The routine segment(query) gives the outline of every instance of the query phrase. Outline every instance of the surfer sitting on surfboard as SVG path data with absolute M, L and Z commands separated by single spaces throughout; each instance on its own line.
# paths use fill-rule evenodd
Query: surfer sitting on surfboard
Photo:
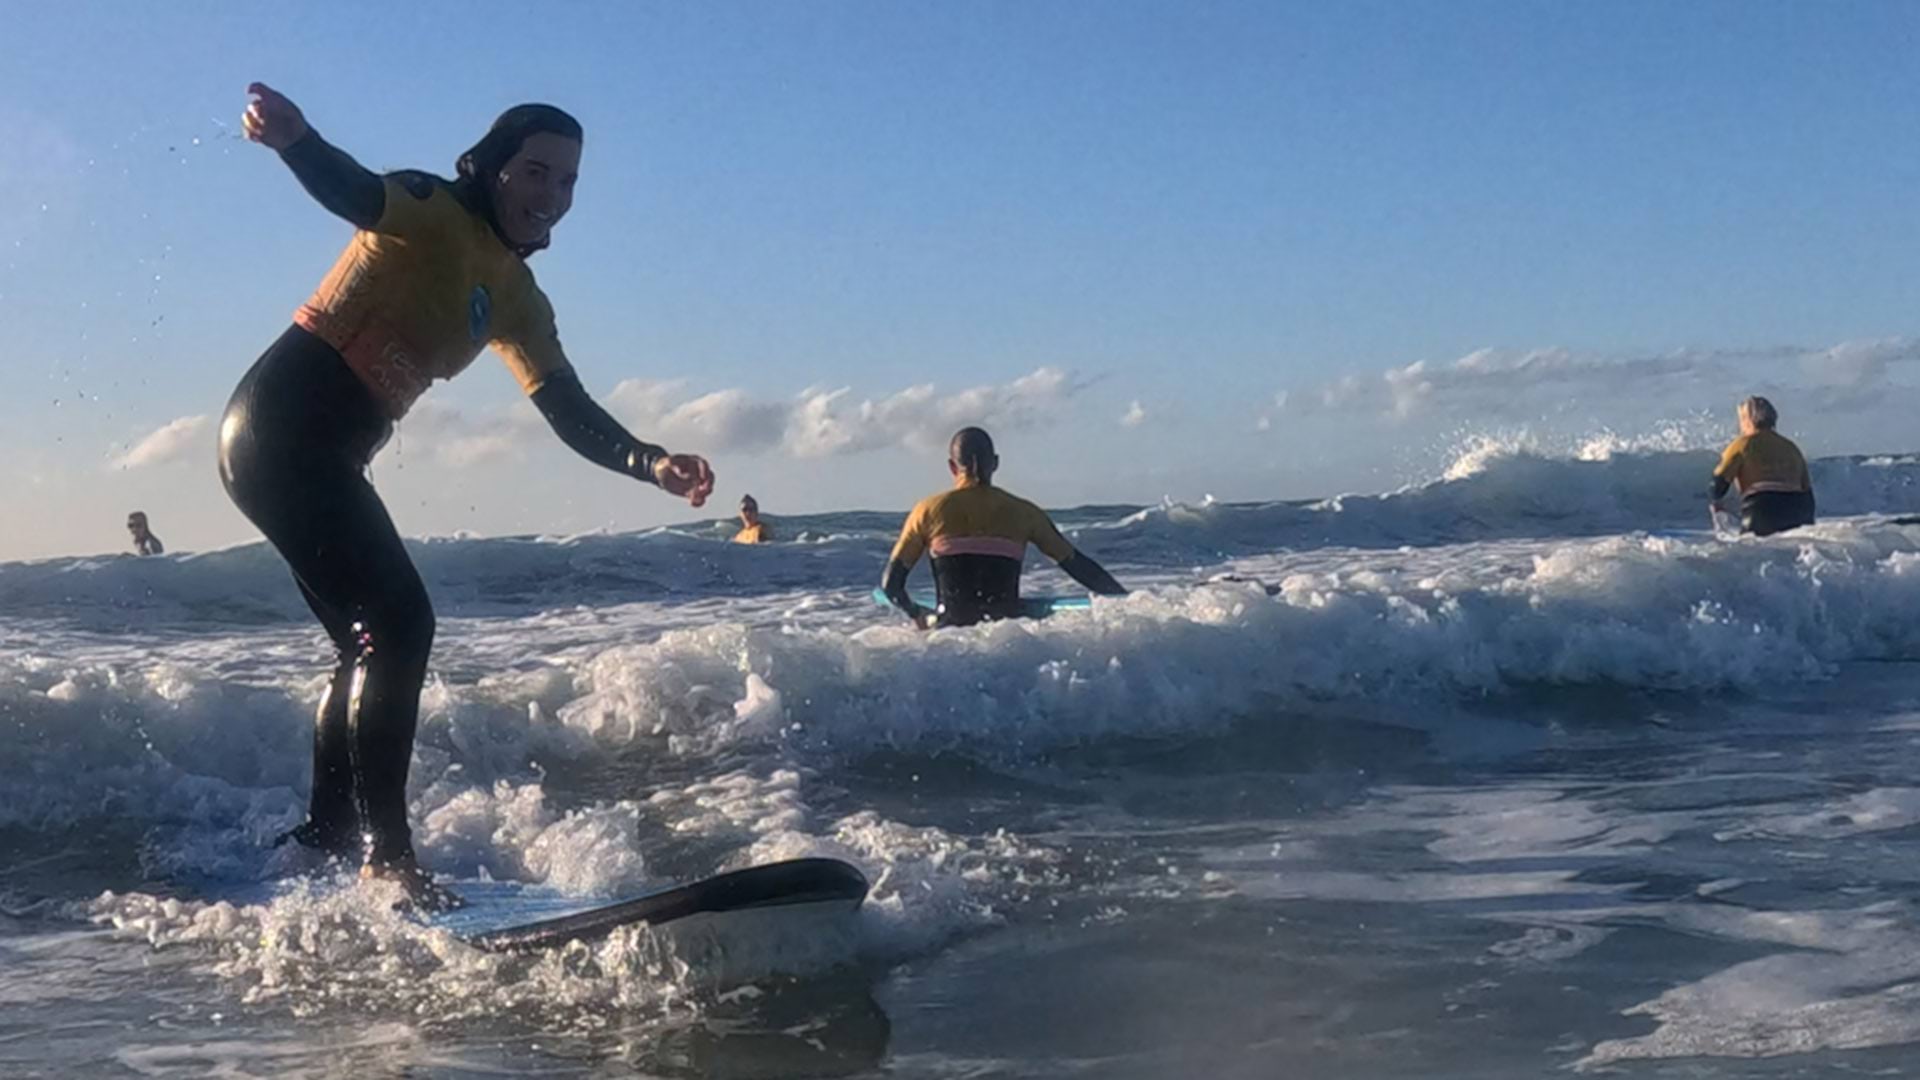
M 307 821 L 281 839 L 363 860 L 362 876 L 398 880 L 422 907 L 458 903 L 417 866 L 407 819 L 406 787 L 421 691 L 435 624 L 427 592 L 365 470 L 400 418 L 433 380 L 456 376 L 491 344 L 563 442 L 588 460 L 702 505 L 714 485 L 706 460 L 671 453 L 635 438 L 589 397 L 561 348 L 550 305 L 526 264 L 571 205 L 583 134 L 573 117 L 548 105 L 521 105 L 507 111 L 459 162 L 454 182 L 412 170 L 377 176 L 317 135 L 291 100 L 256 82 L 243 122 L 248 137 L 277 151 L 310 195 L 358 229 L 334 267 L 285 332 L 246 373 L 229 402 L 220 431 L 220 473 L 229 496 L 289 563 L 301 592 L 338 650 L 338 663 L 316 715 L 312 788 Z
M 1750 396 L 1736 408 L 1742 434 L 1726 448 L 1712 478 L 1712 503 L 1716 511 L 1731 486 L 1738 485 L 1741 495 L 1741 514 L 1744 531 L 1763 537 L 1815 522 L 1815 502 L 1807 463 L 1797 445 L 1774 431 L 1779 416 L 1773 404 L 1764 397 Z
M 999 463 L 990 435 L 976 426 L 957 431 L 950 442 L 948 466 L 955 483 L 952 489 L 920 501 L 909 516 L 887 564 L 882 586 L 887 598 L 922 627 L 970 625 L 988 619 L 1019 615 L 1019 582 L 1026 544 L 1031 543 L 1059 563 L 1064 571 L 1094 594 L 1121 595 L 1127 591 L 1099 564 L 1073 548 L 1039 507 L 991 485 Z M 932 613 L 909 597 L 905 583 L 914 565 L 930 551 L 939 607 Z

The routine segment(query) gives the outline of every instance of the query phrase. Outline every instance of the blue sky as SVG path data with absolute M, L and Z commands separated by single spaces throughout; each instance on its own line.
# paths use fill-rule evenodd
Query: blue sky
M 937 446 L 957 418 L 985 420 L 1001 434 L 1009 485 L 1046 503 L 1286 497 L 1388 487 L 1438 474 L 1462 432 L 1526 430 L 1547 439 L 1693 423 L 1756 385 L 1786 393 L 1785 421 L 1816 453 L 1908 448 L 1916 279 L 1920 8 L 1899 4 L 1219 3 L 564 5 L 410 3 L 9 6 L 10 63 L 0 68 L 0 292 L 15 392 L 0 399 L 0 558 L 114 548 L 125 509 L 143 505 L 175 546 L 211 546 L 251 535 L 218 491 L 209 418 L 336 256 L 349 232 L 309 201 L 269 152 L 233 138 L 247 83 L 260 78 L 292 96 L 319 130 L 371 167 L 442 171 L 506 105 L 546 99 L 577 113 L 588 131 L 578 202 L 534 267 L 586 382 L 647 434 L 714 457 L 724 505 L 751 489 L 770 511 L 901 507 L 943 481 Z M 566 457 L 530 420 L 510 378 L 485 356 L 404 427 L 374 472 L 407 533 L 628 529 L 688 516 L 683 506 Z

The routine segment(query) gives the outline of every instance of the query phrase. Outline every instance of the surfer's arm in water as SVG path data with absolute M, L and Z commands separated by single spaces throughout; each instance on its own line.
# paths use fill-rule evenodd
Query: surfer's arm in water
M 548 377 L 529 397 L 558 436 L 570 448 L 592 463 L 658 486 L 672 494 L 686 496 L 696 506 L 702 505 L 713 484 L 712 471 L 705 460 L 695 455 L 671 455 L 662 447 L 645 442 L 630 433 L 590 397 L 574 373 L 568 370 Z
M 1093 593 L 1103 595 L 1126 595 L 1127 591 L 1107 570 L 1090 557 L 1076 550 L 1066 559 L 1059 563 L 1060 568 L 1077 582 Z
M 307 123 L 297 105 L 261 82 L 248 87 L 255 98 L 242 118 L 247 137 L 275 149 L 302 185 L 323 207 L 361 229 L 372 229 L 385 211 L 385 186 L 381 177 L 357 163 L 350 155 L 326 142 Z
M 1125 595 L 1127 591 L 1110 573 L 1094 560 L 1072 546 L 1042 510 L 1032 504 L 1025 504 L 1033 520 L 1029 530 L 1029 541 L 1057 563 L 1071 578 L 1093 593 L 1103 595 Z
M 1721 508 L 1721 502 L 1739 477 L 1748 439 L 1744 434 L 1729 444 L 1713 472 L 1709 503 L 1716 509 Z
M 882 590 L 892 604 L 908 616 L 918 628 L 926 629 L 931 626 L 936 613 L 920 605 L 912 599 L 907 590 L 907 582 L 912 566 L 897 559 L 890 559 L 887 564 L 882 583 Z
M 928 525 L 929 507 L 935 501 L 929 498 L 917 505 L 907 518 L 884 571 L 881 588 L 891 603 L 911 618 L 917 628 L 926 629 L 932 626 L 937 613 L 918 604 L 907 591 L 907 581 L 911 571 L 929 548 Z

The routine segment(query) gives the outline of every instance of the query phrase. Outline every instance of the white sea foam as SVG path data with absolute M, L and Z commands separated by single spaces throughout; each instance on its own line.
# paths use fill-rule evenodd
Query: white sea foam
M 55 560 L 0 568 L 0 829 L 46 842 L 101 825 L 138 837 L 145 887 L 87 903 L 88 915 L 171 955 L 190 955 L 253 998 L 305 1012 L 365 1002 L 439 1018 L 547 1008 L 562 1026 L 614 1004 L 671 1013 L 711 991 L 690 970 L 736 978 L 914 956 L 990 926 L 1068 881 L 1060 839 L 846 804 L 838 795 L 840 770 L 887 753 L 933 760 L 950 751 L 1020 774 L 1067 748 L 1144 737 L 1190 740 L 1349 704 L 1391 723 L 1428 724 L 1442 753 L 1477 742 L 1443 729 L 1475 723 L 1460 708 L 1556 686 L 1715 693 L 1819 681 L 1849 661 L 1910 658 L 1920 646 L 1920 531 L 1878 519 L 1919 503 L 1908 458 L 1826 460 L 1816 466 L 1823 508 L 1865 514 L 1766 540 L 1717 538 L 1701 529 L 1700 484 L 1711 454 L 1624 442 L 1558 457 L 1514 445 L 1485 448 L 1452 478 L 1390 494 L 1295 504 L 1170 506 L 1083 518 L 1069 530 L 1136 590 L 1051 619 L 920 634 L 866 600 L 895 519 L 872 514 L 816 523 L 821 540 L 751 549 L 717 542 L 713 530 L 539 539 L 444 538 L 414 545 L 442 616 L 408 792 L 418 845 L 428 865 L 458 877 L 512 878 L 579 895 L 620 895 L 682 875 L 813 854 L 855 862 L 874 885 L 863 915 L 808 954 L 633 934 L 549 968 L 480 957 L 343 889 L 239 906 L 180 899 L 284 874 L 299 858 L 266 845 L 303 810 L 312 710 L 330 656 L 274 556 L 258 545 L 166 559 Z M 1708 817 L 1640 812 L 1544 786 L 1476 794 L 1394 789 L 1392 810 L 1357 812 L 1290 843 L 1286 859 L 1220 857 L 1199 871 L 1116 886 L 1115 900 L 1244 897 L 1450 906 L 1520 924 L 1485 953 L 1504 965 L 1564 964 L 1604 941 L 1632 886 L 1581 878 L 1594 860 L 1635 859 L 1693 828 L 1726 843 L 1866 839 L 1920 822 L 1913 791 L 1889 785 Z M 1657 1034 L 1600 1044 L 1593 1061 L 1682 1053 L 1784 1053 L 1777 1024 L 1834 1047 L 1901 1038 L 1904 998 L 1860 972 L 1819 973 L 1784 960 L 1756 972 L 1808 988 L 1796 1000 L 1752 1005 L 1770 1018 L 1752 1040 L 1732 1030 L 1719 982 L 1647 1003 Z M 1340 839 L 1411 823 L 1433 831 L 1415 865 L 1375 874 L 1327 855 Z M 1875 911 L 1843 950 L 1903 955 L 1905 930 Z M 5 883 L 10 897 L 41 903 L 63 883 L 24 866 Z M 1762 926 L 1698 930 L 1761 941 Z M 1740 867 L 1714 875 L 1737 895 Z M 1840 942 L 1831 926 L 1795 940 Z M 1207 581 L 1222 569 L 1256 581 Z M 1064 587 L 1050 570 L 1032 588 Z

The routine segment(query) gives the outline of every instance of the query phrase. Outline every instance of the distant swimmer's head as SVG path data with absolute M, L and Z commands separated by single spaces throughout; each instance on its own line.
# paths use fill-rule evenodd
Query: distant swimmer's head
M 759 513 L 759 506 L 752 495 L 748 494 L 742 497 L 739 506 L 739 517 L 743 524 L 752 525 L 758 521 Z
M 998 467 L 999 462 L 991 436 L 980 427 L 968 427 L 960 430 L 951 438 L 949 449 L 949 470 L 956 479 L 962 478 L 975 483 L 988 483 Z
M 484 137 L 457 160 L 457 189 L 469 207 L 489 214 L 498 232 L 524 257 L 547 247 L 551 231 L 571 207 L 583 146 L 583 129 L 575 118 L 554 106 L 524 103 L 503 113 Z
M 140 511 L 134 511 L 129 513 L 126 524 L 129 531 L 134 537 L 138 538 L 146 534 L 150 530 L 147 515 Z
M 1751 434 L 1759 430 L 1774 430 L 1778 421 L 1778 413 L 1774 406 L 1767 398 L 1759 396 L 1751 396 L 1740 402 L 1737 411 L 1743 433 Z

